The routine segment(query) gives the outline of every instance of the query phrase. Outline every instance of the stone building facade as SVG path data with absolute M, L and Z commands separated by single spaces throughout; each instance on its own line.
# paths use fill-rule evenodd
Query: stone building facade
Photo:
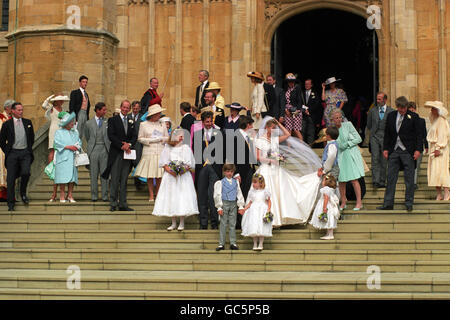
M 26 116 L 31 118 L 37 127 L 46 122 L 40 104 L 52 93 L 61 92 L 67 94 L 78 85 L 78 78 L 82 73 L 89 77 L 88 91 L 93 102 L 105 101 L 111 113 L 123 99 L 139 100 L 147 88 L 150 77 L 156 76 L 160 81 L 160 91 L 164 91 L 163 106 L 169 109 L 166 114 L 179 121 L 178 104 L 182 101 L 194 101 L 198 70 L 209 69 L 212 80 L 219 82 L 226 102 L 238 101 L 248 105 L 252 88 L 246 75 L 248 71 L 257 70 L 266 74 L 270 72 L 271 44 L 274 33 L 282 22 L 289 18 L 307 11 L 323 8 L 345 11 L 368 19 L 367 7 L 376 4 L 381 10 L 381 29 L 377 30 L 379 65 L 379 88 L 388 93 L 391 105 L 395 96 L 404 95 L 421 105 L 427 100 L 442 100 L 447 106 L 450 99 L 450 73 L 448 69 L 450 58 L 450 0 L 11 0 L 2 2 L 3 8 L 8 4 L 9 16 L 8 29 L 0 32 L 0 73 L 4 79 L 0 85 L 0 102 L 12 97 L 24 104 Z

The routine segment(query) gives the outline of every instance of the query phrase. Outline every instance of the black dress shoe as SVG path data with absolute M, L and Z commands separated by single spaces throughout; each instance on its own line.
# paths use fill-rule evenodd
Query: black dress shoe
M 90 201 L 94 202 L 97 202 L 98 199 L 93 199 Z
M 29 204 L 29 200 L 27 196 L 26 195 L 22 195 L 21 198 L 25 205 L 26 203 L 28 205 Z
M 115 206 L 111 206 L 110 209 L 111 213 L 112 212 L 117 210 L 117 207 Z
M 207 230 L 207 226 L 200 226 L 199 229 L 202 230 Z
M 225 247 L 221 245 L 219 245 L 216 249 L 216 251 L 220 251 L 225 249 Z
M 414 211 L 413 210 L 413 206 L 411 205 L 406 205 L 406 208 L 408 212 Z
M 230 247 L 231 250 L 239 250 L 238 246 L 234 244 L 231 244 Z
M 375 209 L 379 210 L 393 210 L 393 206 L 386 206 L 382 205 L 384 206 L 380 206 Z
M 385 184 L 378 184 L 378 188 L 386 188 Z
M 119 207 L 119 211 L 133 211 L 135 210 L 129 207 Z
M 8 206 L 8 211 L 15 211 L 15 210 L 14 206 Z

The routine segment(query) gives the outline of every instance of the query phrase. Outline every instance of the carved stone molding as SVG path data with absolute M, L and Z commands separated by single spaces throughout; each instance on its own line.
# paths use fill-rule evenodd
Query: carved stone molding
M 277 14 L 282 8 L 282 1 L 276 0 L 275 1 L 271 0 L 266 0 L 265 3 L 265 10 L 264 12 L 266 21 L 267 20 L 269 20 Z
M 128 5 L 136 4 L 140 4 L 142 5 L 147 4 L 147 6 L 149 2 L 148 1 L 150 0 L 128 0 Z
M 128 0 L 128 5 L 139 5 L 137 4 L 144 5 L 148 5 L 150 1 L 154 1 L 155 4 L 176 4 L 176 0 Z M 181 3 L 185 4 L 189 4 L 202 3 L 206 1 L 210 2 L 211 3 L 219 3 L 230 2 L 233 0 L 181 0 Z

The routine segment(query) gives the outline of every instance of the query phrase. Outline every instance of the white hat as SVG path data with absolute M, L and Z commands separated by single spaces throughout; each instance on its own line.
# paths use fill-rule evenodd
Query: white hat
M 158 104 L 154 104 L 148 108 L 148 112 L 147 117 L 152 117 L 150 116 L 154 115 L 158 113 L 162 113 L 161 112 L 167 109 L 163 108 Z
M 447 117 L 448 111 L 441 101 L 428 101 L 423 105 L 426 107 L 432 108 L 436 108 L 439 112 L 439 115 L 445 117 Z
M 69 97 L 60 95 L 59 95 L 57 96 L 56 96 L 50 99 L 50 101 L 70 101 Z
M 325 85 L 329 85 L 329 84 L 342 80 L 340 79 L 336 79 L 335 77 L 331 77 L 329 78 L 325 81 Z
M 170 118 L 171 117 L 164 116 L 166 117 L 161 118 L 160 121 L 163 122 L 170 122 L 171 123 L 172 122 Z

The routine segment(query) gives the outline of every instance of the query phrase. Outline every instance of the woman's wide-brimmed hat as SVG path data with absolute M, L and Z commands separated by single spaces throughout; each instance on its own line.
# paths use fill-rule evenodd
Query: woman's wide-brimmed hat
M 312 143 L 314 144 L 324 142 L 326 141 L 326 128 L 324 128 L 319 132 L 318 137 L 319 138 Z
M 70 101 L 70 98 L 67 96 L 58 95 L 54 97 L 49 100 L 53 102 L 56 101 Z
M 148 108 L 148 111 L 147 118 L 158 113 L 160 113 L 166 109 L 161 107 L 159 104 L 154 104 Z
M 447 117 L 448 111 L 446 107 L 444 106 L 443 102 L 439 101 L 426 101 L 424 105 L 425 107 L 434 108 L 438 109 L 439 115 L 445 117 Z
M 336 79 L 335 77 L 331 77 L 329 78 L 325 81 L 325 85 L 328 85 L 335 82 L 340 81 L 342 80 L 340 79 Z
M 69 113 L 64 114 L 61 119 L 59 125 L 60 127 L 64 127 L 66 126 L 76 118 L 76 114 L 73 112 L 69 114 Z
M 205 89 L 206 91 L 215 90 L 221 90 L 221 88 L 217 82 L 210 82 L 209 86 L 206 88 Z
M 260 79 L 260 80 L 264 81 L 264 77 L 262 73 L 261 72 L 253 71 L 247 73 L 247 77 Z
M 245 107 L 241 105 L 237 102 L 233 102 L 233 103 L 225 105 L 225 107 L 232 109 L 240 110 L 245 109 Z
M 292 73 L 288 73 L 287 75 L 286 73 L 285 80 L 288 81 L 296 81 L 297 79 L 297 77 Z

